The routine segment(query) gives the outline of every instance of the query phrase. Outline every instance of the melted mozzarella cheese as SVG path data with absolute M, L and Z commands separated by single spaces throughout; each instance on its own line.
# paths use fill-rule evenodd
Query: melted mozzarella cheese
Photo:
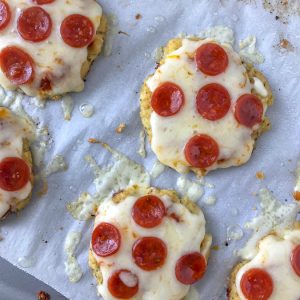
M 82 65 L 87 59 L 87 47 L 79 48 L 73 48 L 64 43 L 60 34 L 60 26 L 65 17 L 72 14 L 81 14 L 89 18 L 93 24 L 96 31 L 99 26 L 102 14 L 102 10 L 98 3 L 94 0 L 62 0 L 56 1 L 51 4 L 42 6 L 43 9 L 48 12 L 52 20 L 52 31 L 50 36 L 43 42 L 35 43 L 22 39 L 18 33 L 17 28 L 17 19 L 23 9 L 33 6 L 32 0 L 10 0 L 9 4 L 12 11 L 12 19 L 9 25 L 1 32 L 0 39 L 0 50 L 5 47 L 13 45 L 20 47 L 28 53 L 33 59 L 35 63 L 35 77 L 32 83 L 19 86 L 14 85 L 9 81 L 0 69 L 0 84 L 6 89 L 11 90 L 20 89 L 30 96 L 39 96 L 39 89 L 41 80 L 47 73 L 51 73 L 52 90 L 50 95 L 60 95 L 72 91 L 78 92 L 84 89 L 84 82 L 81 76 L 81 69 Z
M 31 130 L 28 128 L 28 124 L 22 122 L 20 118 L 17 119 L 14 115 L 12 115 L 8 109 L 1 107 L 0 108 L 0 161 L 7 157 L 17 157 L 22 158 L 23 152 L 23 142 L 24 138 L 28 139 L 31 134 Z M 24 200 L 28 197 L 32 189 L 32 185 L 30 180 L 23 188 L 17 191 L 10 192 L 4 190 L 0 188 L 0 218 L 4 216 L 10 209 L 14 211 L 17 202 Z
M 182 173 L 188 171 L 189 165 L 185 158 L 184 151 L 184 147 L 191 137 L 197 134 L 207 134 L 216 140 L 220 149 L 219 162 L 209 167 L 208 170 L 240 165 L 248 161 L 251 155 L 254 144 L 254 140 L 251 135 L 258 125 L 253 128 L 253 130 L 239 124 L 236 120 L 233 113 L 236 101 L 240 96 L 247 93 L 251 93 L 252 86 L 247 75 L 246 70 L 238 54 L 234 52 L 230 45 L 226 44 L 222 45 L 228 56 L 229 60 L 229 64 L 225 72 L 216 76 L 207 76 L 197 70 L 194 60 L 190 58 L 197 48 L 206 43 L 213 40 L 207 39 L 198 41 L 194 41 L 187 39 L 183 39 L 182 47 L 168 55 L 164 62 L 158 69 L 152 77 L 146 82 L 152 93 L 162 83 L 168 81 L 172 82 L 180 86 L 184 93 L 185 97 L 185 104 L 180 111 L 176 115 L 168 117 L 162 117 L 152 111 L 151 120 L 152 137 L 151 146 L 160 161 Z M 196 105 L 196 96 L 200 88 L 209 83 L 217 83 L 223 85 L 228 91 L 231 97 L 231 108 L 224 118 L 215 121 L 210 121 L 205 119 L 197 112 Z M 266 105 L 264 103 L 264 113 L 266 109 Z
M 170 213 L 174 212 L 179 216 L 182 221 L 178 224 L 173 218 L 164 218 L 163 222 L 157 227 L 150 229 L 143 228 L 134 223 L 131 217 L 131 210 L 136 200 L 141 196 L 145 195 L 146 191 L 141 187 L 135 196 L 129 196 L 119 204 L 115 204 L 112 200 L 108 200 L 102 203 L 99 208 L 95 223 L 95 227 L 102 222 L 109 222 L 117 226 L 121 233 L 122 241 L 121 246 L 118 252 L 112 256 L 104 258 L 94 255 L 99 265 L 101 264 L 101 270 L 103 277 L 103 283 L 98 286 L 98 291 L 105 300 L 116 300 L 109 292 L 107 288 L 107 281 L 110 275 L 115 271 L 119 269 L 127 269 L 136 274 L 139 280 L 139 293 L 131 299 L 138 300 L 178 300 L 183 298 L 188 292 L 190 287 L 177 281 L 175 274 L 175 266 L 176 262 L 181 256 L 190 252 L 199 251 L 201 243 L 205 234 L 205 219 L 201 211 L 197 214 L 190 213 L 188 209 L 182 205 L 172 202 L 168 196 L 159 196 Z M 168 255 L 163 267 L 154 271 L 146 272 L 139 268 L 134 262 L 132 258 L 132 246 L 136 239 L 146 236 L 153 236 L 162 239 L 166 244 L 168 248 Z M 207 252 L 207 249 L 202 250 Z
M 295 200 L 300 201 L 300 163 L 299 161 L 297 166 L 296 173 L 296 183 L 294 189 L 294 196 Z
M 274 287 L 273 292 L 269 300 L 280 300 L 284 299 L 291 300 L 299 300 L 300 290 L 300 278 L 294 271 L 290 262 L 290 256 L 295 246 L 300 244 L 300 230 L 284 231 L 282 238 L 276 235 L 269 235 L 260 241 L 257 255 L 248 263 L 241 268 L 237 274 L 236 281 L 236 285 L 239 297 L 243 300 L 246 300 L 240 288 L 240 281 L 244 273 L 248 270 L 254 268 L 261 268 L 267 271 L 272 278 Z

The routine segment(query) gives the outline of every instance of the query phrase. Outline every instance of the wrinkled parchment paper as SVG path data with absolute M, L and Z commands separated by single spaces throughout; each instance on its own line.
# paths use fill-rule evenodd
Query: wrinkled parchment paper
M 48 284 L 70 299 L 97 299 L 94 279 L 88 270 L 87 259 L 92 222 L 79 222 L 73 219 L 65 207 L 67 203 L 77 198 L 82 191 L 94 191 L 92 172 L 83 158 L 88 154 L 95 157 L 99 165 L 107 165 L 111 159 L 111 155 L 99 145 L 91 145 L 86 140 L 91 137 L 99 138 L 138 162 L 144 164 L 149 171 L 155 161 L 154 155 L 150 152 L 145 160 L 137 154 L 141 127 L 139 116 L 139 90 L 144 78 L 154 71 L 155 62 L 151 56 L 156 47 L 163 45 L 171 38 L 181 33 L 196 34 L 209 26 L 226 25 L 233 28 L 236 34 L 237 41 L 251 34 L 257 35 L 259 50 L 265 55 L 265 63 L 259 66 L 269 80 L 275 96 L 275 104 L 268 112 L 272 125 L 272 130 L 259 139 L 256 149 L 250 161 L 242 167 L 216 171 L 208 175 L 206 181 L 215 184 L 214 194 L 217 198 L 217 203 L 213 207 L 200 202 L 207 219 L 207 230 L 213 234 L 213 245 L 218 246 L 220 250 L 212 250 L 208 271 L 205 277 L 198 285 L 201 298 L 206 300 L 225 299 L 227 276 L 238 258 L 232 253 L 246 242 L 249 231 L 244 230 L 244 238 L 239 241 L 232 241 L 225 247 L 227 226 L 243 224 L 257 214 L 258 200 L 253 194 L 263 187 L 268 187 L 281 201 L 292 201 L 292 193 L 294 182 L 293 172 L 300 154 L 300 114 L 300 36 L 299 32 L 300 18 L 296 15 L 288 17 L 288 23 L 284 24 L 279 17 L 276 21 L 276 12 L 271 13 L 263 8 L 261 1 L 191 0 L 180 1 L 172 0 L 150 0 L 140 1 L 116 0 L 114 1 L 101 1 L 106 14 L 115 14 L 119 21 L 119 29 L 129 35 L 120 33 L 114 36 L 111 56 L 101 57 L 95 62 L 88 77 L 85 91 L 73 96 L 75 105 L 71 121 L 64 121 L 60 103 L 47 103 L 45 110 L 31 105 L 25 105 L 28 113 L 48 126 L 54 141 L 48 152 L 48 159 L 58 154 L 64 155 L 69 167 L 68 171 L 49 176 L 49 192 L 41 198 L 35 195 L 30 205 L 17 217 L 10 217 L 0 225 L 0 233 L 3 239 L 0 243 L 0 255 L 14 265 L 18 265 L 18 259 L 25 256 L 32 259 L 32 265 L 24 270 Z M 75 252 L 84 274 L 81 280 L 74 284 L 70 283 L 64 271 L 64 262 L 66 258 L 63 248 L 67 232 L 81 230 L 82 238 Z M 166 188 L 175 188 L 178 175 L 173 171 L 168 170 L 152 182 L 155 186 Z M 84 119 L 78 109 L 81 103 L 92 103 L 95 108 L 95 113 L 91 119 Z M 115 128 L 122 122 L 128 125 L 122 134 L 115 134 Z M 267 177 L 261 181 L 255 178 L 256 171 L 263 171 Z M 283 48 L 284 44 L 281 39 L 289 40 L 289 49 Z M 136 14 L 140 14 L 142 18 L 136 19 Z

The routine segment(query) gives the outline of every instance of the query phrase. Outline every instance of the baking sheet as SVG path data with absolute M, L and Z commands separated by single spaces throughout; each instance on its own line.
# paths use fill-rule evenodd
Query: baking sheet
M 217 203 L 213 206 L 202 205 L 208 223 L 207 230 L 213 234 L 213 245 L 218 245 L 220 249 L 212 252 L 207 274 L 198 285 L 201 298 L 206 300 L 225 299 L 226 281 L 230 270 L 238 258 L 232 253 L 247 240 L 247 231 L 243 240 L 231 242 L 225 247 L 227 227 L 231 225 L 242 225 L 257 213 L 254 209 L 259 203 L 253 194 L 263 187 L 268 187 L 282 201 L 292 201 L 291 195 L 294 183 L 293 172 L 300 154 L 299 121 L 300 102 L 299 97 L 300 36 L 298 31 L 300 20 L 297 15 L 288 18 L 288 24 L 283 24 L 280 19 L 276 20 L 276 14 L 265 10 L 260 1 L 224 1 L 219 0 L 203 1 L 189 0 L 181 1 L 167 0 L 163 1 L 155 0 L 140 1 L 118 0 L 101 3 L 106 14 L 114 13 L 119 21 L 119 29 L 129 34 L 117 34 L 114 38 L 111 56 L 101 57 L 95 62 L 88 77 L 85 92 L 73 95 L 75 103 L 72 120 L 64 122 L 60 103 L 48 103 L 44 110 L 31 105 L 26 105 L 27 111 L 35 118 L 48 125 L 54 141 L 49 149 L 47 160 L 58 154 L 64 155 L 69 165 L 68 172 L 55 174 L 49 178 L 49 192 L 40 199 L 36 194 L 30 205 L 17 217 L 11 217 L 1 223 L 0 234 L 4 238 L 0 243 L 0 255 L 14 265 L 18 265 L 18 259 L 23 256 L 30 258 L 30 266 L 24 270 L 48 284 L 70 299 L 97 299 L 95 283 L 87 267 L 87 255 L 92 223 L 75 221 L 65 209 L 66 203 L 76 199 L 81 192 L 94 189 L 92 172 L 84 160 L 84 156 L 88 154 L 94 156 L 100 165 L 105 165 L 111 160 L 111 155 L 98 145 L 90 145 L 86 139 L 93 137 L 101 139 L 138 162 L 144 164 L 149 171 L 156 159 L 150 151 L 145 161 L 136 153 L 139 147 L 139 134 L 141 129 L 138 94 L 143 79 L 154 71 L 155 62 L 151 56 L 156 47 L 163 45 L 171 38 L 181 33 L 196 34 L 209 26 L 224 25 L 234 28 L 237 40 L 252 34 L 257 36 L 259 50 L 264 54 L 266 62 L 258 67 L 265 73 L 271 84 L 275 98 L 275 103 L 268 113 L 273 125 L 271 130 L 260 139 L 249 163 L 241 167 L 217 171 L 208 175 L 206 181 L 216 184 L 213 192 L 217 197 Z M 67 232 L 75 230 L 82 231 L 83 237 L 76 251 L 80 264 L 84 272 L 83 278 L 76 284 L 70 283 L 64 271 L 64 262 L 66 258 L 63 248 Z M 164 174 L 152 182 L 154 186 L 166 188 L 175 188 L 178 175 L 173 170 L 166 170 Z M 95 113 L 91 119 L 84 119 L 78 109 L 81 104 L 89 102 L 95 106 Z M 294 48 L 284 52 L 278 45 L 282 37 L 288 39 Z M 122 122 L 127 124 L 126 130 L 120 135 L 115 133 L 115 128 Z M 265 171 L 266 180 L 260 181 L 255 178 L 256 171 Z M 141 14 L 143 18 L 136 20 L 136 14 Z

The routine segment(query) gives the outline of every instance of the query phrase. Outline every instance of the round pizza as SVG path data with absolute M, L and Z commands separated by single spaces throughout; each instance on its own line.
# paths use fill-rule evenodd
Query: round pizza
M 41 98 L 59 99 L 64 93 L 82 91 L 84 87 L 84 79 L 88 72 L 91 64 L 101 51 L 106 29 L 106 20 L 102 13 L 100 5 L 94 0 L 0 0 L 0 85 L 7 90 L 19 90 L 30 96 L 37 96 Z
M 11 113 L 7 108 L 0 107 L 0 190 L 0 220 L 4 218 L 9 212 L 16 212 L 24 208 L 30 200 L 33 185 L 32 162 L 32 158 L 29 146 L 29 137 L 31 134 L 26 122 L 23 123 L 20 118 Z
M 152 149 L 159 161 L 181 173 L 185 173 L 191 170 L 198 174 L 203 175 L 213 169 L 242 165 L 249 160 L 258 136 L 270 127 L 270 123 L 265 114 L 268 106 L 272 104 L 273 98 L 269 85 L 265 77 L 252 66 L 242 62 L 240 56 L 227 44 L 221 44 L 211 39 L 179 38 L 171 40 L 164 49 L 164 56 L 154 74 L 145 80 L 141 93 L 141 118 L 151 144 Z
M 300 294 L 300 223 L 297 223 L 294 229 L 268 235 L 259 242 L 257 254 L 251 260 L 242 262 L 236 266 L 232 273 L 228 291 L 228 300 L 280 300 L 284 299 L 289 300 L 299 300 Z
M 175 192 L 166 190 L 133 186 L 113 196 L 111 200 L 104 201 L 99 207 L 92 235 L 89 259 L 89 264 L 97 281 L 99 294 L 106 300 L 116 299 L 157 300 L 181 300 L 188 293 L 190 286 L 200 280 L 205 274 L 211 241 L 211 236 L 205 233 L 205 219 L 201 210 L 193 203 L 186 199 L 180 200 Z

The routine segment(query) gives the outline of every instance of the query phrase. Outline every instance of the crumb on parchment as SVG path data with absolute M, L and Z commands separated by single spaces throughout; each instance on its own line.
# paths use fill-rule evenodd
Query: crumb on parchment
M 47 292 L 43 291 L 39 291 L 37 294 L 37 299 L 40 300 L 50 300 L 51 298 L 49 294 Z
M 126 128 L 126 124 L 124 123 L 120 123 L 119 125 L 115 130 L 115 132 L 121 134 L 124 130 Z
M 265 178 L 265 173 L 261 171 L 258 171 L 256 174 L 256 178 L 260 180 L 264 180 Z
M 121 30 L 117 32 L 119 33 L 117 34 L 122 34 L 127 36 L 131 36 L 126 32 Z
M 94 144 L 100 143 L 99 140 L 98 140 L 94 138 L 90 138 L 89 137 L 88 142 Z
M 142 17 L 143 16 L 139 13 L 137 14 L 136 14 L 135 18 L 136 20 L 140 20 Z
M 294 49 L 294 47 L 289 40 L 285 38 L 281 38 L 279 43 L 279 47 L 288 51 L 293 51 Z

